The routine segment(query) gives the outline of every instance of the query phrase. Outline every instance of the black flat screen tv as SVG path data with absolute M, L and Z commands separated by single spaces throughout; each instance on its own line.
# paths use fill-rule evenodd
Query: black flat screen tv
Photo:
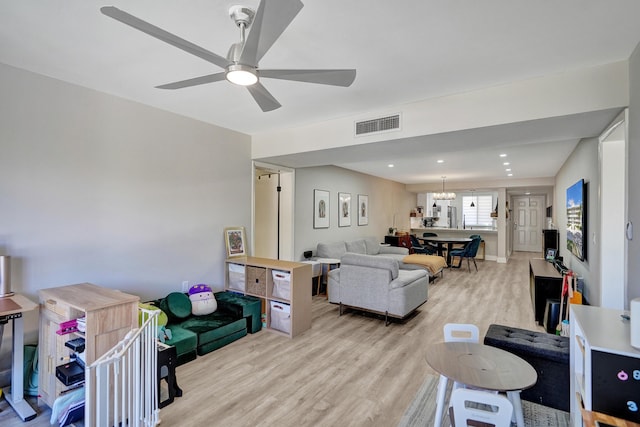
M 586 227 L 586 200 L 585 181 L 581 179 L 567 189 L 566 196 L 566 203 L 567 225 L 566 231 L 567 235 L 567 250 L 579 259 L 584 262 L 586 255 L 586 240 L 587 236 Z

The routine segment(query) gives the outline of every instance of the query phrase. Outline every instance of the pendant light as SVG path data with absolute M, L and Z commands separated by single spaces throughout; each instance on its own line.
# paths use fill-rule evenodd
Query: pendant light
M 445 182 L 446 176 L 442 176 L 443 183 L 442 186 L 442 192 L 440 193 L 434 193 L 434 197 L 433 195 L 434 200 L 453 200 L 456 198 L 456 194 L 453 192 L 445 192 Z
M 471 208 L 475 207 L 474 198 L 474 190 L 472 190 L 472 197 L 471 195 L 472 200 L 470 206 L 471 207 L 473 207 Z

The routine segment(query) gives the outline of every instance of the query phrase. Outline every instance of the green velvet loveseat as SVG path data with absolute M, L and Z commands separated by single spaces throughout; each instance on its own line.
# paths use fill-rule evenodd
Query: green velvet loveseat
M 262 304 L 259 298 L 237 294 L 232 292 L 219 292 L 215 294 L 217 305 L 217 310 L 211 314 L 196 316 L 191 313 L 191 302 L 186 294 L 174 292 L 159 300 L 152 302 L 167 314 L 169 320 L 166 328 L 171 331 L 171 339 L 166 340 L 166 344 L 175 346 L 177 355 L 177 365 L 183 364 L 203 355 L 220 348 L 248 334 L 260 331 L 262 325 L 261 318 Z

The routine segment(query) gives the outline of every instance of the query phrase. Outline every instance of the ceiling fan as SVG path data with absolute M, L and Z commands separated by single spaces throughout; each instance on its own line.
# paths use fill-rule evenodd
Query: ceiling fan
M 351 85 L 356 75 L 356 69 L 260 69 L 258 63 L 303 7 L 301 0 L 261 0 L 256 11 L 244 6 L 232 6 L 229 11 L 230 17 L 240 29 L 240 42 L 232 44 L 226 58 L 218 55 L 112 6 L 105 6 L 100 9 L 103 14 L 216 65 L 225 71 L 157 86 L 162 89 L 176 89 L 211 83 L 226 79 L 232 83 L 246 87 L 263 112 L 274 110 L 282 106 L 261 83 L 261 77 L 347 87 Z M 245 39 L 245 30 L 250 28 L 249 34 Z

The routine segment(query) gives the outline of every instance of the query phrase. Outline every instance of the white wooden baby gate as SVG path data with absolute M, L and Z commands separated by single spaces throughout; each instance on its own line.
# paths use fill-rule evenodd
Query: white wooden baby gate
M 86 398 L 85 411 L 85 426 L 92 427 L 131 426 L 129 427 L 156 426 L 159 422 L 157 375 L 157 310 L 148 310 L 140 308 L 142 326 L 129 332 L 122 341 L 85 369 Z

